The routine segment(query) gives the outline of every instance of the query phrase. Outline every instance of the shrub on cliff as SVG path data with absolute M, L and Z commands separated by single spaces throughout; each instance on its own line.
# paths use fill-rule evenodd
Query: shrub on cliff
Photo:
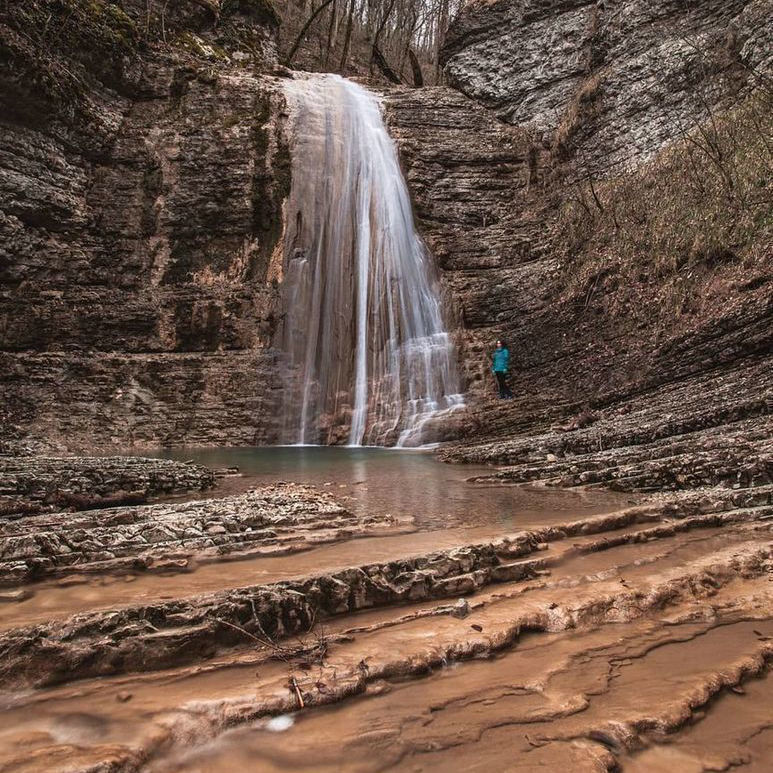
M 762 87 L 722 115 L 708 110 L 705 119 L 655 159 L 629 174 L 603 181 L 582 174 L 572 183 L 558 223 L 559 246 L 564 254 L 568 294 L 586 294 L 586 304 L 593 293 L 605 285 L 629 287 L 656 282 L 670 301 L 659 310 L 669 314 L 692 310 L 703 301 L 694 292 L 700 281 L 725 266 L 754 283 L 764 282 L 773 248 L 773 150 L 773 94 Z

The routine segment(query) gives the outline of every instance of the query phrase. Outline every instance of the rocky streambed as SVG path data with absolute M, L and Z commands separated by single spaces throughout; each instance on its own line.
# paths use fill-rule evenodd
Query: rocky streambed
M 512 467 L 479 485 L 479 468 L 449 467 L 416 454 L 413 463 L 445 470 L 448 502 L 466 490 L 477 508 L 488 491 L 495 510 L 510 496 L 507 518 L 454 520 L 443 529 L 404 508 L 389 514 L 378 497 L 363 514 L 358 489 L 379 490 L 374 474 L 390 477 L 386 456 L 360 465 L 360 478 L 343 485 L 339 474 L 306 467 L 315 488 L 288 481 L 268 485 L 258 474 L 223 477 L 196 463 L 154 459 L 125 461 L 105 459 L 100 497 L 126 486 L 127 469 L 170 475 L 178 494 L 160 502 L 158 490 L 147 504 L 58 510 L 4 516 L 0 524 L 0 678 L 5 722 L 0 732 L 0 771 L 132 771 L 309 770 L 554 770 L 570 764 L 575 770 L 706 770 L 741 764 L 762 771 L 773 747 L 769 666 L 773 656 L 773 486 L 761 480 L 631 499 L 595 492 L 545 492 L 541 515 L 534 499 L 540 492 L 515 482 Z M 96 461 L 44 459 L 39 469 L 75 469 L 94 478 Z M 210 493 L 193 493 L 203 479 L 216 484 Z M 428 511 L 430 498 L 413 497 L 417 510 Z

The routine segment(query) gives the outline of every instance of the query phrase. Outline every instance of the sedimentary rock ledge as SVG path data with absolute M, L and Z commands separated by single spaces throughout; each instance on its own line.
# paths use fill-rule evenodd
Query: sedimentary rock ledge
M 61 457 L 0 455 L 0 516 L 16 516 L 38 512 L 52 507 L 85 506 L 108 506 L 118 500 L 132 497 L 141 501 L 149 497 L 210 488 L 215 484 L 215 474 L 199 464 L 163 459 L 121 456 L 105 457 Z
M 737 367 L 731 374 L 715 373 L 666 385 L 645 393 L 611 401 L 611 405 L 565 415 L 564 419 L 536 415 L 519 405 L 497 408 L 484 418 L 493 437 L 444 449 L 442 455 L 446 460 L 507 465 L 491 475 L 491 480 L 520 482 L 539 481 L 558 486 L 597 485 L 624 491 L 672 491 L 719 485 L 739 489 L 769 484 L 773 479 L 773 419 L 771 415 L 773 388 L 768 361 Z M 504 430 L 510 422 L 511 432 Z
M 43 684 L 110 673 L 161 668 L 215 654 L 219 649 L 243 645 L 246 637 L 280 638 L 308 631 L 318 620 L 366 609 L 474 593 L 493 583 L 517 582 L 531 577 L 571 556 L 664 539 L 696 530 L 739 524 L 721 537 L 723 546 L 736 539 L 747 542 L 743 553 L 729 552 L 714 566 L 727 565 L 722 576 L 729 580 L 736 574 L 755 576 L 770 570 L 771 545 L 769 541 L 771 506 L 741 509 L 719 504 L 716 512 L 670 520 L 680 515 L 674 506 L 641 506 L 624 512 L 521 533 L 500 540 L 379 564 L 372 564 L 299 580 L 228 590 L 191 598 L 77 615 L 30 628 L 9 631 L 0 637 L 0 675 L 6 682 Z M 685 581 L 692 583 L 695 576 L 713 565 L 701 565 L 701 569 L 688 572 Z M 587 542 L 562 546 L 565 540 L 582 536 Z M 544 554 L 547 544 L 556 542 L 560 548 Z M 538 553 L 537 559 L 517 560 Z M 600 539 L 588 536 L 603 533 Z
M 524 765 L 556 766 L 573 759 L 579 771 L 612 770 L 652 735 L 673 733 L 695 719 L 713 697 L 749 688 L 751 708 L 765 707 L 749 680 L 766 675 L 773 652 L 773 598 L 771 589 L 773 508 L 769 503 L 737 507 L 729 490 L 711 503 L 698 491 L 609 515 L 570 521 L 492 541 L 397 560 L 328 571 L 310 577 L 75 615 L 63 620 L 10 629 L 0 636 L 0 676 L 11 696 L 6 712 L 10 740 L 0 757 L 12 770 L 23 753 L 83 771 L 110 759 L 111 770 L 187 771 L 205 754 L 217 771 L 232 751 L 255 762 L 276 754 L 292 768 L 312 770 L 301 758 L 313 747 L 321 750 L 313 770 L 372 770 L 365 746 L 396 766 L 417 757 L 434 768 L 484 759 L 499 770 L 516 745 Z M 109 718 L 103 732 L 82 743 L 54 744 L 47 732 L 25 736 L 32 706 L 56 716 L 90 716 L 96 711 Z M 303 725 L 303 734 L 277 741 L 261 730 L 268 718 L 289 712 Z M 325 728 L 334 721 L 347 746 L 334 749 L 320 739 L 333 737 Z M 362 722 L 385 733 L 348 733 Z M 334 718 L 323 707 L 340 703 Z M 401 696 L 419 713 L 406 712 Z
M 266 555 L 305 549 L 322 543 L 375 533 L 393 526 L 393 519 L 378 516 L 359 518 L 348 512 L 330 496 L 302 486 L 283 484 L 258 489 L 242 495 L 195 501 L 45 515 L 0 524 L 0 584 L 12 584 L 56 575 L 154 570 L 188 570 L 194 562 L 259 554 Z
M 520 442 L 527 460 L 515 465 L 509 465 L 488 476 L 477 476 L 474 480 L 479 483 L 499 481 L 524 482 L 537 481 L 561 487 L 582 486 L 602 486 L 613 490 L 647 492 L 678 490 L 720 485 L 738 489 L 765 485 L 773 481 L 773 418 L 736 423 L 634 445 L 620 445 L 600 450 L 573 453 L 567 450 L 567 439 L 559 433 L 548 433 Z M 591 430 L 575 433 L 578 445 L 596 433 Z M 508 452 L 517 455 L 518 442 L 508 443 Z M 555 449 L 547 452 L 531 452 L 535 443 L 542 449 Z M 563 449 L 556 453 L 559 444 Z

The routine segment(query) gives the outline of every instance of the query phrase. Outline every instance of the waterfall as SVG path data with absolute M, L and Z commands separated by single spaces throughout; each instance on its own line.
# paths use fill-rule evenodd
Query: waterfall
M 463 406 L 456 367 L 454 346 L 444 324 L 438 282 L 425 247 L 415 230 L 408 191 L 399 164 L 396 148 L 384 125 L 379 98 L 360 86 L 333 74 L 288 81 L 284 88 L 291 115 L 292 184 L 286 212 L 282 345 L 287 358 L 283 440 L 287 443 L 415 446 L 434 440 L 445 416 Z

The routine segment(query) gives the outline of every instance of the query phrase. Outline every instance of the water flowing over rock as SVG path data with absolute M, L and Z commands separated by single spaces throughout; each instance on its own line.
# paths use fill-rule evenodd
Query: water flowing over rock
M 292 112 L 292 188 L 287 210 L 288 226 L 285 245 L 285 318 L 282 339 L 289 360 L 284 435 L 286 442 L 415 446 L 437 438 L 425 432 L 434 421 L 462 406 L 453 343 L 445 328 L 439 288 L 426 250 L 415 230 L 410 201 L 393 142 L 386 131 L 378 98 L 356 84 L 334 75 L 290 81 L 285 88 Z

